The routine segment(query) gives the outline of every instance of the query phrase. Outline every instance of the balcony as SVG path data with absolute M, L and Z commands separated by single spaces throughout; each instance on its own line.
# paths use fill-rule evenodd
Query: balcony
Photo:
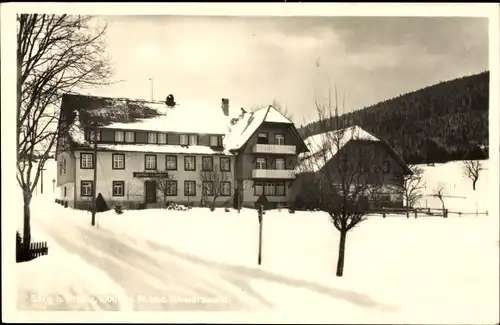
M 266 154 L 278 154 L 295 155 L 296 153 L 296 147 L 293 145 L 286 145 L 266 144 L 255 144 L 252 151 L 253 153 Z
M 264 169 L 255 169 L 253 170 L 252 171 L 252 178 L 257 179 L 295 179 L 295 171 L 293 170 L 286 170 Z

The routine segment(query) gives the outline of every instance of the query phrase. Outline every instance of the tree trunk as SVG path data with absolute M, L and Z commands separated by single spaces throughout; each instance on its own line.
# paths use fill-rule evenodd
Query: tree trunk
M 31 237 L 30 216 L 30 209 L 31 195 L 28 190 L 24 190 L 23 196 L 24 204 L 24 212 L 23 233 L 23 243 L 29 245 L 31 242 Z
M 218 197 L 217 195 L 214 195 L 211 207 L 213 209 L 215 209 L 215 204 Z
M 345 249 L 347 231 L 343 230 L 341 231 L 340 232 L 340 238 L 339 247 L 338 258 L 336 276 L 341 277 L 343 274 L 344 265 Z
M 475 192 L 476 188 L 476 185 L 477 179 L 476 179 L 474 180 L 473 181 L 473 189 Z

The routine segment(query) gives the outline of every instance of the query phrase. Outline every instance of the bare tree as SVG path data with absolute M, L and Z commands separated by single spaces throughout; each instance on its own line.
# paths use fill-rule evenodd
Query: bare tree
M 299 165 L 299 171 L 308 174 L 309 181 L 314 183 L 316 200 L 315 205 L 321 210 L 328 213 L 333 224 L 340 233 L 340 238 L 336 276 L 343 276 L 345 249 L 347 233 L 364 220 L 368 209 L 368 197 L 373 196 L 381 189 L 381 179 L 382 173 L 372 153 L 363 148 L 355 146 L 345 146 L 350 141 L 362 138 L 354 127 L 331 131 L 329 120 L 338 122 L 338 110 L 332 111 L 330 100 L 327 108 L 316 100 L 316 107 L 319 119 L 320 131 L 319 142 L 310 144 L 315 149 L 312 154 L 302 159 Z
M 155 176 L 148 177 L 143 179 L 143 182 L 154 181 L 155 183 L 156 188 L 157 192 L 161 193 L 163 204 L 166 206 L 167 199 L 168 193 L 174 192 L 177 193 L 178 188 L 172 189 L 173 183 L 168 181 L 174 180 L 173 179 L 172 175 L 165 170 L 161 170 L 163 171 L 158 171 L 155 175 Z
M 30 228 L 30 202 L 44 165 L 50 155 L 57 138 L 58 131 L 57 127 L 59 116 L 57 107 L 63 94 L 88 86 L 96 86 L 105 85 L 112 74 L 109 61 L 105 54 L 103 39 L 106 28 L 99 29 L 91 27 L 91 17 L 75 15 L 19 14 L 17 18 L 17 132 L 16 141 L 18 148 L 17 156 L 18 182 L 23 191 L 24 207 L 24 242 L 29 243 L 31 239 Z M 35 155 L 40 158 L 35 168 L 32 159 Z
M 432 196 L 436 197 L 440 200 L 442 207 L 443 213 L 445 213 L 445 208 L 444 197 L 446 196 L 445 191 L 446 184 L 442 183 L 442 182 L 437 185 L 437 186 L 434 190 L 434 194 L 433 192 Z
M 423 170 L 419 165 L 414 165 L 409 167 L 412 173 L 403 175 L 403 181 L 401 185 L 396 189 L 397 193 L 402 194 L 403 198 L 406 203 L 406 212 L 408 218 L 410 208 L 414 207 L 424 196 L 423 189 L 425 188 L 425 184 L 423 178 Z
M 291 112 L 284 106 L 275 99 L 274 99 L 271 104 L 272 108 L 273 107 L 284 116 L 291 121 L 293 121 L 293 116 Z M 251 112 L 258 110 L 262 108 L 262 106 L 256 106 L 258 107 L 251 108 L 250 111 Z
M 476 190 L 476 184 L 478 180 L 480 172 L 483 168 L 481 162 L 478 160 L 465 160 L 467 161 L 463 161 L 463 172 L 465 176 L 469 178 L 472 182 L 472 186 L 474 191 Z
M 223 195 L 231 195 L 231 193 L 224 194 L 226 184 L 231 184 L 232 177 L 232 173 L 229 171 L 221 171 L 220 164 L 213 164 L 212 170 L 205 171 L 201 169 L 199 176 L 202 183 L 200 184 L 202 191 L 202 202 L 208 202 L 208 197 L 212 197 L 212 201 L 210 205 L 210 209 L 214 211 L 215 207 L 216 199 Z
M 284 116 L 291 121 L 293 121 L 293 114 L 284 106 L 275 99 L 272 102 L 271 106 L 272 106 Z

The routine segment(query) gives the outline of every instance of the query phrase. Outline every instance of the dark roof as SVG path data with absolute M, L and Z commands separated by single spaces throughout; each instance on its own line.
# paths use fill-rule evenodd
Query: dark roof
M 114 122 L 119 122 L 124 123 L 137 121 L 137 119 L 151 118 L 162 114 L 153 106 L 164 103 L 152 102 L 122 98 L 101 97 L 76 94 L 65 94 L 62 99 L 61 110 L 61 114 L 67 117 L 68 122 L 72 123 L 75 116 L 74 111 L 78 111 L 82 125 L 86 125 L 97 122 L 101 125 L 108 125 Z

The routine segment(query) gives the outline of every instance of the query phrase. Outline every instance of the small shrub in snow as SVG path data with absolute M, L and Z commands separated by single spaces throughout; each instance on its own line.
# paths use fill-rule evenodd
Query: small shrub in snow
M 183 205 L 173 202 L 166 202 L 165 206 L 167 210 L 184 211 L 190 210 L 189 209 L 189 208 Z
M 114 209 L 116 214 L 123 214 L 123 210 L 121 205 L 115 205 L 115 208 Z
M 64 201 L 64 207 L 67 208 L 68 206 L 68 201 Z
M 229 208 L 225 208 L 225 212 L 230 212 L 230 209 Z

